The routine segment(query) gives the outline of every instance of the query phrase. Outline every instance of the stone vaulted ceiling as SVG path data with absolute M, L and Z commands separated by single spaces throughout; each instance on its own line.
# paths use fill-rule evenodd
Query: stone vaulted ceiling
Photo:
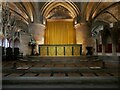
M 114 22 L 120 21 L 120 2 L 9 2 L 6 4 L 7 3 L 3 3 L 3 9 L 5 9 L 7 7 L 10 11 L 11 14 L 10 18 L 10 22 L 12 22 L 15 18 L 17 23 L 17 21 L 21 22 L 18 24 L 22 23 L 22 22 L 27 24 L 27 25 L 34 22 L 37 23 L 42 23 L 45 18 L 47 19 L 48 18 L 61 16 L 65 18 L 73 18 L 77 19 L 78 22 L 87 22 L 91 23 L 95 21 L 101 21 L 109 23 Z M 62 14 L 59 13 L 61 12 Z

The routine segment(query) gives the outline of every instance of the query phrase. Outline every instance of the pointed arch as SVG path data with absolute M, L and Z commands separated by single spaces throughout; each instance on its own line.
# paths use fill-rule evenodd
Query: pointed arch
M 42 14 L 42 15 L 46 18 L 51 10 L 58 6 L 61 6 L 67 9 L 71 14 L 74 19 L 78 14 L 79 16 L 80 12 L 76 5 L 74 3 L 70 2 L 48 2 L 44 5 L 43 6 L 41 10 Z
M 20 44 L 20 41 L 18 37 L 17 36 L 14 40 L 14 46 L 15 48 L 19 48 Z

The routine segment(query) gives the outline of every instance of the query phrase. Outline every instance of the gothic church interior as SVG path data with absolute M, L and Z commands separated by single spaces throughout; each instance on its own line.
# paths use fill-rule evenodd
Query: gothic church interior
M 119 72 L 120 64 L 120 5 L 119 1 L 114 2 L 108 1 L 110 2 L 102 2 L 98 0 L 98 2 L 86 2 L 88 1 L 81 2 L 77 2 L 70 0 L 61 0 L 63 1 L 50 0 L 46 2 L 36 2 L 33 0 L 21 0 L 21 2 L 0 2 L 0 46 L 2 53 L 2 86 L 3 90 L 10 89 L 32 89 L 59 88 L 69 89 L 67 88 L 86 89 L 92 89 L 96 88 L 101 89 L 105 88 L 108 89 L 119 89 L 119 84 L 120 70 Z

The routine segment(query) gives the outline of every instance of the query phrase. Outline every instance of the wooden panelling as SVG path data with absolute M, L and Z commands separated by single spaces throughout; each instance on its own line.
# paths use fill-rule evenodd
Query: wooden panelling
M 80 45 L 76 44 L 69 44 L 71 45 L 67 44 L 69 45 L 39 45 L 39 50 L 40 56 L 78 56 L 82 55 L 82 45 L 78 44 Z

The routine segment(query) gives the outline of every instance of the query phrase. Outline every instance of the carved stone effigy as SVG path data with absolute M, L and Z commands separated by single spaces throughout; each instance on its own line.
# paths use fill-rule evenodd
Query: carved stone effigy
M 61 44 L 63 45 L 59 44 L 61 45 L 39 45 L 39 55 L 42 56 L 78 56 L 82 55 L 82 45 L 80 44 L 65 44 L 67 45 Z

